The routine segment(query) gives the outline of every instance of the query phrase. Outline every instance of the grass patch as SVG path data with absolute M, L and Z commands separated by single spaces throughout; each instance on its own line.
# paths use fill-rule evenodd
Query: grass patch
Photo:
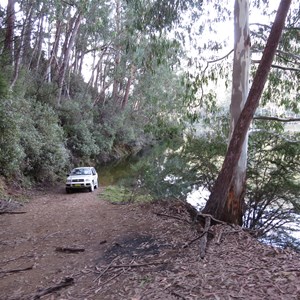
M 123 186 L 115 185 L 106 187 L 103 193 L 101 193 L 101 199 L 102 197 L 109 202 L 116 204 L 128 203 L 139 202 L 148 202 L 153 200 L 153 198 L 148 194 L 142 194 L 124 187 L 125 186 Z

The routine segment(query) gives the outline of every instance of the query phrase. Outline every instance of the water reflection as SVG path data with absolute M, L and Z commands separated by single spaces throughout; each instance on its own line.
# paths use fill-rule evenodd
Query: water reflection
M 178 197 L 184 198 L 195 207 L 199 210 L 203 208 L 211 192 L 202 186 L 209 186 L 206 182 L 213 182 L 216 175 L 213 171 L 218 172 L 218 167 L 212 168 L 212 161 L 203 155 L 207 146 L 202 143 L 191 150 L 197 149 L 198 152 L 194 153 L 189 149 L 180 153 L 182 145 L 178 144 L 174 146 L 163 144 L 107 165 L 101 165 L 97 167 L 100 179 L 100 185 L 105 186 L 119 184 L 127 186 L 137 184 L 148 189 L 148 191 L 156 193 L 154 197 L 157 199 Z M 269 240 L 274 245 L 285 246 L 291 244 L 296 245 L 300 243 L 300 234 L 299 227 L 300 219 L 293 222 L 289 222 L 272 232 L 272 236 Z M 265 228 L 267 224 L 263 224 L 268 216 L 268 211 L 265 207 L 265 209 L 256 213 L 263 213 L 259 219 L 259 223 L 254 229 Z M 279 220 L 274 217 L 269 220 L 274 225 Z M 200 158 L 199 151 L 202 156 L 202 162 Z M 244 218 L 250 213 L 247 211 Z M 245 226 L 250 228 L 245 221 Z M 212 152 L 209 148 L 206 152 Z M 293 232 L 289 229 L 297 229 Z M 293 241 L 294 238 L 299 241 Z

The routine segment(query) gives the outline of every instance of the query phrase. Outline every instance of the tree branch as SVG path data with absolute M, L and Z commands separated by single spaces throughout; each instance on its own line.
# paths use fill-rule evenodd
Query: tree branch
M 252 119 L 258 120 L 262 120 L 275 121 L 287 123 L 290 122 L 299 122 L 300 120 L 300 118 L 284 118 L 269 116 L 256 116 Z
M 273 64 L 272 63 L 271 67 L 274 68 L 280 69 L 286 71 L 293 71 L 300 72 L 300 69 L 299 68 L 287 67 Z M 252 60 L 252 64 L 253 63 L 259 64 L 260 62 L 260 60 Z
M 284 51 L 278 49 L 276 52 L 280 54 L 285 54 L 283 55 L 289 56 L 295 59 L 300 60 L 300 55 L 297 55 L 293 53 L 291 53 Z
M 33 269 L 33 266 L 28 267 L 19 269 L 14 269 L 3 271 L 0 270 L 0 274 L 4 274 L 13 273 L 21 272 Z
M 207 65 L 213 63 L 220 61 L 228 57 L 234 50 L 233 48 L 232 50 L 230 50 L 227 54 L 222 57 L 215 59 L 216 60 L 207 61 Z

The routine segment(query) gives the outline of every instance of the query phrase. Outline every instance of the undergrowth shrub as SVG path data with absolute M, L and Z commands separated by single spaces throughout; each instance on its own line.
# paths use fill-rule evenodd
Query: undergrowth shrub
M 21 181 L 23 176 L 30 178 L 34 181 L 51 181 L 56 179 L 63 171 L 68 163 L 69 155 L 64 143 L 64 135 L 58 119 L 53 109 L 47 105 L 33 100 L 26 100 L 22 98 L 16 97 L 2 100 L 0 104 L 0 126 L 1 130 L 0 149 L 0 154 L 1 174 L 6 177 L 18 175 Z
M 17 173 L 21 173 L 20 167 L 20 163 L 22 162 L 26 155 L 22 146 L 21 145 L 21 139 L 22 131 L 19 124 L 14 105 L 13 101 L 9 99 L 2 99 L 0 102 L 0 133 L 1 131 L 0 140 L 0 174 L 6 177 L 9 177 Z
M 93 110 L 91 104 L 72 101 L 65 101 L 60 109 L 60 117 L 66 141 L 67 148 L 70 150 L 71 156 L 71 160 L 74 164 L 83 163 L 87 163 L 94 157 L 99 153 L 99 148 L 96 142 L 94 133 L 95 133 Z M 89 105 L 89 109 L 85 108 Z M 85 107 L 83 110 L 83 105 Z

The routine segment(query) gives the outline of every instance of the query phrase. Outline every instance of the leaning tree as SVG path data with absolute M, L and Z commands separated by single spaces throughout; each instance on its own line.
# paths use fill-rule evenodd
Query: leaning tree
M 211 215 L 217 219 L 236 224 L 241 224 L 242 214 L 243 216 L 242 205 L 242 199 L 232 192 L 235 190 L 232 188 L 237 179 L 236 175 L 239 169 L 239 162 L 244 158 L 241 158 L 251 121 L 252 121 L 266 82 L 279 41 L 283 30 L 287 14 L 291 4 L 291 0 L 281 0 L 276 16 L 259 65 L 246 101 L 244 106 L 235 124 L 224 161 L 220 172 L 216 180 L 210 196 L 202 213 Z M 247 35 L 245 42 L 249 42 Z

